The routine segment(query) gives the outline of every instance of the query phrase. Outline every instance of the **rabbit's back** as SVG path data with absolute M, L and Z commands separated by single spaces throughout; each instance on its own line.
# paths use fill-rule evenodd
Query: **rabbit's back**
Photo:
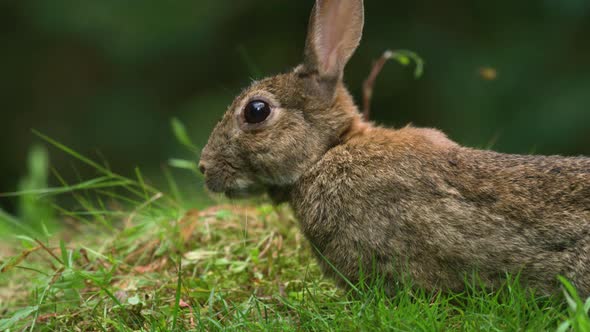
M 405 275 L 411 277 L 418 285 L 433 289 L 438 287 L 460 289 L 466 273 L 476 270 L 484 281 L 492 285 L 501 281 L 506 272 L 522 273 L 522 278 L 544 291 L 554 291 L 556 275 L 561 274 L 574 280 L 583 293 L 590 289 L 590 235 L 590 158 L 574 158 L 508 155 L 459 147 L 437 130 L 408 128 L 395 131 L 375 127 L 332 149 L 297 182 L 292 194 L 292 204 L 305 234 L 321 255 L 320 262 L 327 258 L 345 277 L 358 282 L 360 268 L 368 276 L 374 273 L 392 283 Z M 335 276 L 332 266 L 323 263 L 325 272 Z
M 254 82 L 236 98 L 214 130 L 201 154 L 199 169 L 205 176 L 207 188 L 215 192 L 222 192 L 231 198 L 249 197 L 267 191 L 275 202 L 290 201 L 305 235 L 317 249 L 319 260 L 327 273 L 336 276 L 340 274 L 357 283 L 362 276 L 384 278 L 387 286 L 408 275 L 419 285 L 429 288 L 461 289 L 465 274 L 477 269 L 486 283 L 494 285 L 508 272 L 517 273 L 522 269 L 522 277 L 544 291 L 555 290 L 555 274 L 562 274 L 573 280 L 583 293 L 590 293 L 590 158 L 514 156 L 462 148 L 437 130 L 409 128 L 394 130 L 378 128 L 363 119 L 343 81 L 344 69 L 360 42 L 364 24 L 364 0 L 328 1 L 317 0 L 311 14 L 303 61 L 293 71 Z

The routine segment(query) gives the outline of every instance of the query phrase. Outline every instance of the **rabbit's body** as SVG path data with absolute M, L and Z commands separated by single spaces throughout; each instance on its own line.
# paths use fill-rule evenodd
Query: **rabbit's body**
M 556 274 L 570 278 L 586 295 L 590 290 L 590 159 L 508 155 L 459 147 L 430 129 L 405 128 L 397 130 L 369 127 L 348 141 L 329 150 L 293 187 L 291 202 L 305 235 L 321 254 L 319 259 L 325 273 L 340 279 L 339 272 L 350 281 L 358 282 L 360 274 L 384 279 L 387 286 L 406 276 L 421 287 L 460 290 L 464 285 L 464 276 L 477 270 L 482 280 L 491 285 L 499 284 L 506 272 L 521 273 L 521 279 L 547 293 L 556 289 Z
M 352 282 L 359 282 L 363 273 L 369 280 L 382 278 L 388 288 L 408 276 L 417 285 L 430 289 L 462 289 L 466 274 L 476 270 L 487 285 L 495 286 L 509 273 L 521 275 L 521 279 L 545 293 L 556 290 L 556 275 L 562 275 L 571 279 L 583 294 L 590 294 L 590 158 L 528 156 L 508 155 L 460 147 L 437 130 L 408 127 L 398 130 L 380 128 L 364 121 L 342 81 L 344 67 L 360 41 L 364 21 L 362 0 L 317 0 L 312 14 L 303 64 L 290 72 L 255 82 L 236 99 L 214 130 L 201 156 L 200 169 L 205 175 L 208 189 L 234 197 L 250 196 L 267 192 L 275 202 L 289 201 L 298 217 L 303 232 L 317 250 L 319 261 L 325 272 L 343 283 L 342 275 Z

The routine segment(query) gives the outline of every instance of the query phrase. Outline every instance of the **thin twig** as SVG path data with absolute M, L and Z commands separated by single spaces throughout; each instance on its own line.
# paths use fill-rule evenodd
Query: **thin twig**
M 373 63 L 372 69 L 368 77 L 363 84 L 363 117 L 366 121 L 370 121 L 370 106 L 373 94 L 373 91 L 376 79 L 382 70 L 386 62 L 393 57 L 394 53 L 390 50 L 386 50 L 380 58 Z
M 423 74 L 424 66 L 424 61 L 414 52 L 407 50 L 395 50 L 397 51 L 386 50 L 378 60 L 374 62 L 372 69 L 369 76 L 365 81 L 363 85 L 363 116 L 366 121 L 370 121 L 370 108 L 375 82 L 378 76 L 382 70 L 385 64 L 388 60 L 393 59 L 400 63 L 401 65 L 406 66 L 413 62 L 415 63 L 414 77 L 417 79 Z
M 64 262 L 58 257 L 46 246 L 39 240 L 37 239 L 34 240 L 50 255 L 62 265 L 64 265 Z
M 272 246 L 275 234 L 273 231 L 270 236 L 267 238 L 266 245 L 263 250 L 259 253 L 258 257 L 261 258 L 262 258 L 267 254 L 271 247 Z

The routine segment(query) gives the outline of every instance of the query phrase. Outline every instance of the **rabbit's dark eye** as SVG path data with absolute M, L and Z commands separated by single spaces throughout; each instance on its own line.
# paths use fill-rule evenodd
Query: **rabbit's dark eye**
M 244 116 L 247 123 L 254 124 L 260 123 L 267 119 L 271 112 L 271 109 L 268 103 L 259 100 L 255 100 L 248 103 L 244 110 Z

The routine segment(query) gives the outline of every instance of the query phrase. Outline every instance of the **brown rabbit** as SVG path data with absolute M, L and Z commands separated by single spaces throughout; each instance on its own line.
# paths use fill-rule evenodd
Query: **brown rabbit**
M 459 290 L 464 288 L 464 276 L 475 270 L 488 286 L 498 285 L 508 273 L 521 275 L 521 280 L 543 293 L 552 293 L 558 289 L 557 274 L 570 278 L 584 295 L 590 294 L 590 158 L 577 157 L 509 155 L 461 147 L 438 130 L 407 127 L 397 130 L 379 127 L 364 121 L 342 81 L 344 67 L 358 45 L 362 34 L 364 15 L 363 0 L 317 0 L 311 18 L 303 63 L 290 72 L 255 82 L 237 98 L 214 130 L 201 156 L 200 169 L 206 176 L 206 185 L 213 192 L 223 192 L 230 197 L 243 197 L 266 192 L 277 202 L 289 201 L 298 219 L 302 230 L 315 249 L 324 273 L 335 278 L 342 285 L 346 285 L 342 277 L 355 284 L 364 275 L 370 280 L 382 278 L 389 291 L 396 282 L 410 278 L 416 286 L 428 289 Z

